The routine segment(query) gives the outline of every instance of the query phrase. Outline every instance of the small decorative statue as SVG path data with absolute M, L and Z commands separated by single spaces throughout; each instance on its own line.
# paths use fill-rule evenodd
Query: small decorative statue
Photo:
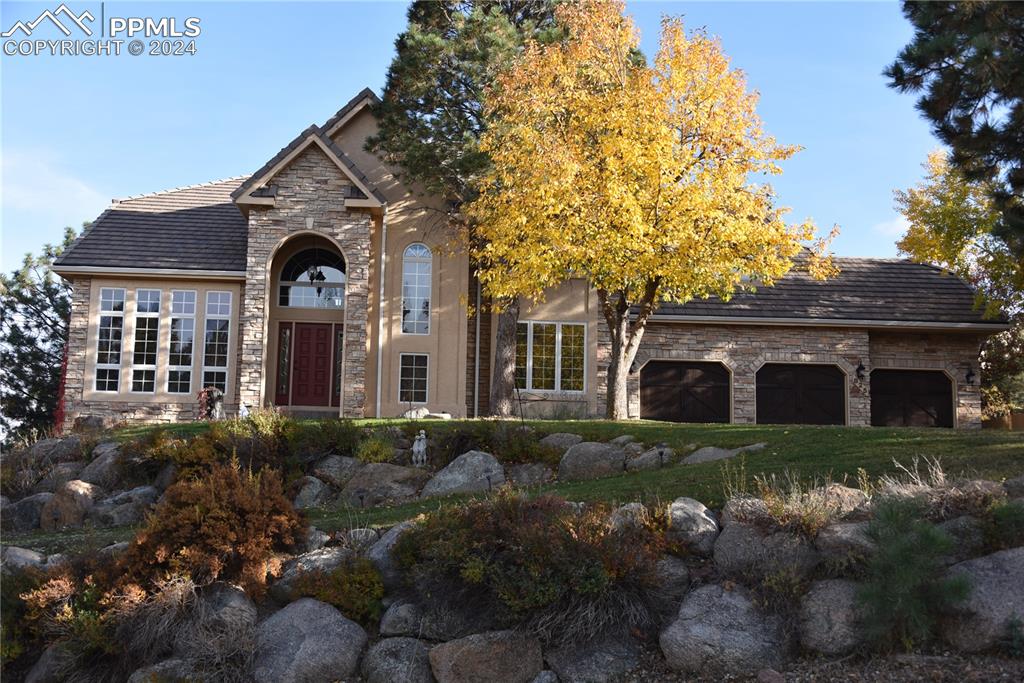
M 426 457 L 427 445 L 426 435 L 424 430 L 420 430 L 414 441 L 412 448 L 412 464 L 417 467 L 425 467 L 427 461 Z

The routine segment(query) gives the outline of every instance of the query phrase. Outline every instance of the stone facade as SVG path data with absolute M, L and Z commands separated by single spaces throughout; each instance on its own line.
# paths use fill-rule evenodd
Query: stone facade
M 85 384 L 91 289 L 91 278 L 85 277 L 71 278 L 71 308 L 68 337 L 67 363 L 64 383 L 64 425 L 59 426 L 65 429 L 69 429 L 78 415 L 95 412 L 91 407 L 83 405 L 83 395 Z M 104 407 L 97 405 L 97 410 Z
M 346 210 L 343 199 L 350 183 L 338 168 L 319 148 L 311 146 L 273 179 L 277 190 L 275 207 L 253 207 L 250 211 L 246 282 L 240 317 L 241 337 L 241 355 L 239 361 L 239 394 L 241 402 L 248 406 L 257 407 L 265 404 L 268 365 L 265 352 L 267 338 L 270 274 L 274 254 L 289 237 L 301 234 L 315 234 L 327 237 L 341 252 L 346 262 L 346 288 L 344 318 L 343 382 L 342 415 L 349 417 L 362 417 L 366 406 L 367 324 L 369 250 L 372 219 L 370 213 Z

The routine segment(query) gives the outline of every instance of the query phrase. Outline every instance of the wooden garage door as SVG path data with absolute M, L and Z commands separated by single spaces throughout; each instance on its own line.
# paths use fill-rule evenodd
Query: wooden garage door
M 944 373 L 936 371 L 875 370 L 870 375 L 871 407 L 871 424 L 878 426 L 953 427 L 953 406 L 952 383 Z
M 645 419 L 681 422 L 729 422 L 729 373 L 720 363 L 698 362 L 651 361 L 642 368 L 640 375 L 641 417 Z
M 843 373 L 834 365 L 766 364 L 758 372 L 756 378 L 756 412 L 757 424 L 804 424 L 837 425 L 845 424 L 845 382 Z

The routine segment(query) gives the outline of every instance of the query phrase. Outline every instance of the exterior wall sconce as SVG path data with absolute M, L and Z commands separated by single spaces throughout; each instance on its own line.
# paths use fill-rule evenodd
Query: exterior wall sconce
M 965 377 L 967 385 L 973 385 L 975 377 L 975 373 L 972 366 L 968 366 L 967 372 Z
M 865 379 L 866 366 L 860 361 L 856 369 L 856 377 L 861 380 Z

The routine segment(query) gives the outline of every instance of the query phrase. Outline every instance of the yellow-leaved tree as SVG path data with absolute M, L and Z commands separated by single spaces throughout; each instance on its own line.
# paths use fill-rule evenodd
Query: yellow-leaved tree
M 682 301 L 715 295 L 725 298 L 751 280 L 768 287 L 792 267 L 793 258 L 814 235 L 813 224 L 788 225 L 769 185 L 751 182 L 754 175 L 780 173 L 777 163 L 798 151 L 765 134 L 755 110 L 757 94 L 748 90 L 742 73 L 731 68 L 717 40 L 700 31 L 688 35 L 680 18 L 663 18 L 660 48 L 652 66 L 640 56 L 638 34 L 619 1 L 587 0 L 560 5 L 557 16 L 567 38 L 549 45 L 529 44 L 519 60 L 497 78 L 485 99 L 485 112 L 491 122 L 480 147 L 492 157 L 494 167 L 481 181 L 479 198 L 467 208 L 482 237 L 477 253 L 482 284 L 494 298 L 542 299 L 546 290 L 572 278 L 586 278 L 595 290 L 611 339 L 606 415 L 614 419 L 627 418 L 627 377 L 649 318 L 662 300 Z M 823 257 L 809 259 L 814 274 L 827 277 L 832 263 Z M 824 240 L 818 240 L 816 255 L 824 249 Z

